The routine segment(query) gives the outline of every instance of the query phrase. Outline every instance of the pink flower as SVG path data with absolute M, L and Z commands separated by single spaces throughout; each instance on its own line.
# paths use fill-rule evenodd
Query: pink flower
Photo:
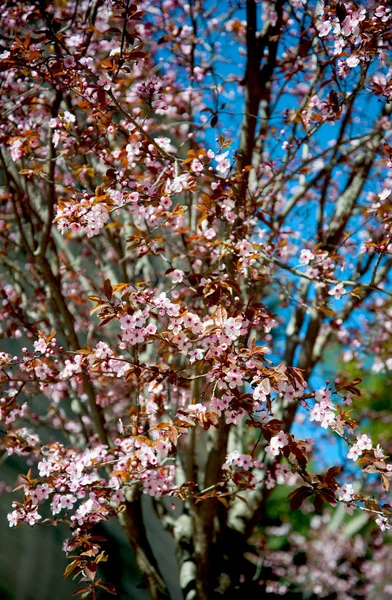
M 32 526 L 34 525 L 42 518 L 37 511 L 38 510 L 33 510 L 32 512 L 28 512 L 25 518 L 26 522 L 30 525 Z
M 312 421 L 320 422 L 321 427 L 325 429 L 332 425 L 336 425 L 336 416 L 334 412 L 333 413 L 334 406 L 330 396 L 330 392 L 327 388 L 323 388 L 323 389 L 316 391 L 315 398 L 316 402 L 314 406 L 311 410 L 309 420 Z
M 345 502 L 349 502 L 352 500 L 354 493 L 354 489 L 352 484 L 345 484 L 339 488 L 336 492 L 339 500 Z
M 74 504 L 76 501 L 77 500 L 76 497 L 71 494 L 67 494 L 63 496 L 62 497 L 60 503 L 63 509 L 72 509 Z
M 242 321 L 236 319 L 232 317 L 229 317 L 229 318 L 225 320 L 224 327 L 224 332 L 231 340 L 235 341 L 241 334 L 242 325 Z
M 157 329 L 156 325 L 151 323 L 145 328 L 145 333 L 150 335 L 154 335 L 156 333 Z
M 204 356 L 204 350 L 200 348 L 196 348 L 198 349 L 193 350 L 188 354 L 191 365 L 192 364 L 197 361 L 202 360 Z
M 10 513 L 7 514 L 7 518 L 9 523 L 9 527 L 15 527 L 18 523 L 18 522 L 21 517 L 21 516 L 17 510 L 15 510 Z
M 386 457 L 383 452 L 383 450 L 379 444 L 378 444 L 376 448 L 374 450 L 374 454 L 375 458 L 380 459 L 386 458 Z
M 204 237 L 209 240 L 213 239 L 216 235 L 216 233 L 214 229 L 212 228 L 208 228 L 204 233 Z
M 167 457 L 168 454 L 171 448 L 171 444 L 168 440 L 160 439 L 156 444 L 155 448 L 158 453 L 159 451 L 160 456 L 163 458 Z
M 245 240 L 243 240 L 237 244 L 237 246 L 240 252 L 241 256 L 245 256 L 252 253 L 253 251 L 253 244 L 248 241 L 244 239 Z
M 160 204 L 165 210 L 169 210 L 172 205 L 172 203 L 171 199 L 167 196 L 162 196 L 160 200 Z
M 372 441 L 370 437 L 365 434 L 361 434 L 363 435 L 357 437 L 357 445 L 359 449 L 364 450 L 371 450 L 372 448 Z
M 241 409 L 233 411 L 227 410 L 225 412 L 225 420 L 227 424 L 233 423 L 231 424 L 237 425 L 239 421 L 246 413 L 245 409 L 239 408 Z
M 206 412 L 207 408 L 206 406 L 200 403 L 196 403 L 188 406 L 187 410 L 190 414 L 194 413 L 197 417 L 198 416 L 203 413 Z
M 358 56 L 356 55 L 352 55 L 346 60 L 346 64 L 351 68 L 355 68 L 360 62 L 360 60 Z
M 268 378 L 264 378 L 256 387 L 253 392 L 253 397 L 255 401 L 261 402 L 265 402 L 267 398 L 267 396 L 271 391 L 271 387 L 270 382 Z
M 240 454 L 237 450 L 231 452 L 227 455 L 226 460 L 223 466 L 224 469 L 228 469 L 231 466 L 237 466 L 245 470 L 249 470 L 249 468 L 253 466 L 253 460 L 251 456 L 246 454 Z
M 95 355 L 98 359 L 103 359 L 107 358 L 112 355 L 113 355 L 113 352 L 108 344 L 104 342 L 101 341 L 97 343 L 94 353 Z
M 68 111 L 65 111 L 63 117 L 65 123 L 73 123 L 77 120 L 76 119 L 75 115 L 74 115 Z
M 108 77 L 101 75 L 98 80 L 97 83 L 98 85 L 103 87 L 104 90 L 109 91 L 114 85 L 113 83 Z
M 364 450 L 372 450 L 372 441 L 370 437 L 365 434 L 360 435 L 362 436 L 357 436 L 357 441 L 350 449 L 348 453 L 347 458 L 351 459 L 355 461 L 362 455 Z
M 335 297 L 336 300 L 339 300 L 342 296 L 346 294 L 346 290 L 342 282 L 340 282 L 334 286 L 329 290 L 328 294 Z
M 391 526 L 387 517 L 380 515 L 374 520 L 381 530 L 382 531 L 388 530 L 391 529 Z
M 227 160 L 228 151 L 227 151 L 223 153 L 215 156 L 215 160 L 217 161 L 218 165 L 216 168 L 216 171 L 223 174 L 226 174 L 230 167 L 230 162 L 228 158 Z
M 16 161 L 20 159 L 23 155 L 22 149 L 21 148 L 23 145 L 23 139 L 17 138 L 18 139 L 14 139 L 10 145 L 10 154 L 13 161 Z
M 166 152 L 175 152 L 175 148 L 171 143 L 171 142 L 170 138 L 164 137 L 156 137 L 158 138 L 154 138 L 154 140 L 159 146 L 161 148 Z
M 66 56 L 63 60 L 64 67 L 67 68 L 71 68 L 75 66 L 75 61 L 73 57 L 71 56 Z
M 39 338 L 39 340 L 33 343 L 35 351 L 37 352 L 44 353 L 47 351 L 47 346 L 46 342 L 44 338 Z
M 392 190 L 385 188 L 378 194 L 378 196 L 382 202 L 383 201 L 386 200 L 390 195 L 392 192 Z
M 281 430 L 278 435 L 272 437 L 269 444 L 264 450 L 273 456 L 278 456 L 281 449 L 288 445 L 288 437 L 286 433 Z
M 314 254 L 308 249 L 302 249 L 300 254 L 300 258 L 299 261 L 301 265 L 308 265 L 310 261 L 314 259 Z
M 200 174 L 203 172 L 203 164 L 197 159 L 193 159 L 190 166 L 191 166 L 192 171 L 199 175 Z
M 176 269 L 170 273 L 170 277 L 171 277 L 173 283 L 180 283 L 182 282 L 184 277 L 184 273 L 182 270 Z
M 317 27 L 318 33 L 320 37 L 326 37 L 332 29 L 332 25 L 330 21 L 328 20 L 317 24 Z
M 230 389 L 233 389 L 241 385 L 243 381 L 243 373 L 236 366 L 226 373 L 225 379 L 229 384 Z
M 187 187 L 188 183 L 188 175 L 189 174 L 185 173 L 175 177 L 173 180 L 169 179 L 166 182 L 165 191 L 169 194 L 173 194 L 182 193 L 183 189 Z
M 112 495 L 110 500 L 116 504 L 120 504 L 120 503 L 125 501 L 125 495 L 123 490 L 116 490 Z

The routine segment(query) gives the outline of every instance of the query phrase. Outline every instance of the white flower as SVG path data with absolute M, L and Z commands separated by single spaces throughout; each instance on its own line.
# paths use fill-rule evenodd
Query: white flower
M 35 351 L 37 352 L 44 353 L 47 351 L 47 346 L 46 342 L 44 338 L 40 338 L 39 340 L 33 343 Z
M 196 361 L 202 360 L 204 355 L 204 350 L 199 348 L 196 349 L 191 351 L 188 354 L 191 365 L 192 364 Z
M 360 450 L 371 450 L 372 448 L 372 441 L 370 437 L 365 434 L 360 435 L 362 436 L 357 437 L 357 445 Z
M 261 402 L 262 402 L 266 401 L 266 397 L 271 391 L 271 387 L 270 382 L 268 378 L 264 378 L 256 387 L 253 392 L 253 396 L 254 400 Z
M 77 120 L 76 119 L 75 115 L 74 115 L 68 111 L 65 111 L 63 117 L 65 122 L 68 123 L 73 123 Z
M 227 160 L 228 151 L 227 151 L 223 153 L 215 156 L 215 160 L 217 161 L 218 165 L 216 168 L 216 171 L 223 174 L 226 174 L 230 167 L 230 162 L 228 158 Z
M 170 273 L 170 277 L 171 277 L 173 283 L 180 283 L 182 282 L 184 277 L 184 273 L 182 270 L 176 269 Z
M 17 525 L 19 517 L 19 515 L 17 510 L 15 510 L 8 514 L 7 513 L 7 518 L 9 522 L 9 527 L 13 527 Z
M 380 459 L 386 458 L 386 457 L 383 452 L 383 450 L 379 444 L 378 444 L 375 450 L 374 449 L 374 454 L 375 458 Z
M 352 56 L 351 56 L 346 60 L 346 64 L 351 68 L 355 68 L 360 62 L 360 60 L 358 56 L 354 55 Z
M 158 144 L 160 148 L 166 152 L 175 152 L 175 148 L 171 143 L 171 142 L 170 138 L 164 137 L 158 137 L 153 140 Z
M 365 434 L 360 435 L 362 436 L 357 436 L 357 441 L 351 448 L 348 453 L 347 458 L 352 459 L 355 461 L 362 455 L 364 450 L 372 450 L 372 441 L 370 437 Z
M 352 484 L 345 484 L 342 486 L 336 491 L 338 498 L 340 501 L 349 502 L 352 500 L 354 493 L 354 489 Z
M 234 341 L 240 336 L 242 327 L 242 322 L 241 320 L 237 320 L 234 317 L 230 317 L 224 321 L 224 332 L 230 339 Z
M 378 194 L 378 196 L 380 199 L 382 201 L 388 198 L 390 195 L 392 191 L 392 190 L 385 188 Z
M 300 258 L 299 261 L 301 265 L 308 265 L 310 261 L 314 259 L 314 254 L 308 249 L 302 249 L 300 254 Z
M 61 138 L 59 131 L 56 130 L 53 135 L 53 137 L 52 139 L 54 147 L 57 148 L 59 142 Z
M 388 530 L 392 528 L 391 527 L 387 518 L 381 515 L 379 515 L 376 519 L 375 521 L 381 530 L 382 531 Z
M 265 449 L 268 453 L 274 456 L 279 455 L 281 449 L 288 445 L 288 437 L 286 433 L 281 430 L 278 435 L 272 437 L 269 445 Z
M 331 22 L 329 20 L 318 23 L 316 27 L 318 31 L 319 37 L 325 37 L 328 35 L 332 28 L 332 26 Z
M 203 169 L 204 168 L 202 163 L 197 159 L 193 159 L 191 165 L 191 170 L 197 174 L 198 174 L 202 173 Z
M 328 293 L 329 295 L 334 296 L 336 300 L 339 300 L 346 293 L 346 289 L 344 287 L 342 282 L 340 282 L 331 288 L 331 289 Z
M 38 510 L 34 510 L 36 511 L 30 512 L 27 514 L 25 519 L 28 524 L 32 526 L 36 523 L 42 518 L 37 511 Z
M 174 194 L 181 193 L 184 188 L 188 185 L 188 174 L 185 173 L 175 177 L 173 180 L 167 178 L 165 189 L 166 193 L 170 194 Z
M 209 240 L 213 239 L 216 235 L 216 233 L 214 229 L 212 228 L 208 228 L 204 233 L 204 237 Z
M 193 413 L 197 416 L 199 416 L 201 414 L 206 412 L 207 408 L 207 407 L 200 403 L 198 403 L 194 404 L 188 405 L 187 409 L 188 413 L 192 414 Z
M 99 342 L 98 342 L 94 351 L 95 355 L 98 359 L 104 359 L 112 355 L 114 353 L 113 352 L 107 343 L 101 341 Z
M 355 444 L 350 449 L 346 457 L 353 460 L 356 461 L 362 453 Z

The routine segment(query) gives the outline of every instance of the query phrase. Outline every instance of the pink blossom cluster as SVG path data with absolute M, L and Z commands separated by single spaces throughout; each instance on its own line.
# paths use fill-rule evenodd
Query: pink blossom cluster
M 351 447 L 346 457 L 355 461 L 363 454 L 363 451 L 370 450 L 372 449 L 372 441 L 370 437 L 365 434 L 361 434 L 363 435 L 357 436 L 357 440 Z
M 321 17 L 316 24 L 319 37 L 328 37 L 331 31 L 334 33 L 334 54 L 339 56 L 346 47 L 358 47 L 363 39 L 362 25 L 370 18 L 375 26 L 388 23 L 392 19 L 391 8 L 381 5 L 372 10 L 364 8 L 360 10 L 349 7 L 342 22 L 338 17 L 331 18 L 326 12 L 322 11 Z M 366 61 L 366 55 L 358 53 L 350 56 L 346 61 L 347 67 L 352 68 L 358 65 L 360 61 Z
M 226 458 L 225 462 L 222 468 L 227 470 L 229 468 L 238 467 L 245 470 L 249 470 L 253 466 L 257 466 L 259 461 L 255 461 L 250 455 L 246 454 L 242 454 L 237 451 L 233 451 L 228 454 Z
M 85 194 L 79 202 L 75 201 L 69 202 L 57 208 L 56 221 L 58 230 L 63 234 L 68 231 L 81 234 L 86 234 L 88 238 L 97 235 L 105 225 L 109 219 L 109 211 L 107 206 L 101 202 L 97 202 L 96 197 Z
M 272 437 L 269 443 L 265 449 L 267 453 L 275 457 L 279 455 L 282 449 L 288 445 L 289 441 L 288 435 L 284 431 L 280 431 L 277 435 Z
M 339 501 L 345 502 L 349 502 L 353 499 L 355 492 L 354 493 L 354 488 L 352 484 L 347 483 L 338 488 L 336 492 Z
M 120 324 L 123 331 L 122 338 L 123 342 L 133 345 L 139 343 L 143 343 L 147 336 L 155 334 L 157 329 L 156 325 L 151 323 L 145 326 L 150 311 L 147 309 L 143 311 L 138 310 L 132 315 L 127 314 L 120 318 Z M 176 311 L 178 311 L 178 305 L 172 305 L 176 307 Z M 170 305 L 168 308 L 170 311 Z
M 331 398 L 331 392 L 326 388 L 324 388 L 315 392 L 315 405 L 310 411 L 309 420 L 319 422 L 321 427 L 325 429 L 329 427 L 334 427 L 336 423 L 336 408 Z
M 168 105 L 168 101 L 165 97 L 164 90 L 161 80 L 155 75 L 148 80 L 141 82 L 137 87 L 137 92 L 147 103 L 152 109 L 159 109 L 163 111 L 167 110 Z
M 108 518 L 124 499 L 124 484 L 139 482 L 143 485 L 144 492 L 157 497 L 172 489 L 174 470 L 170 467 L 163 467 L 158 464 L 168 455 L 171 444 L 160 436 L 155 444 L 134 440 L 126 436 L 122 440 L 117 440 L 117 447 L 110 451 L 106 446 L 98 445 L 94 448 L 78 452 L 73 449 L 67 449 L 59 444 L 47 446 L 43 457 L 37 465 L 40 481 L 32 480 L 24 485 L 25 501 L 23 506 L 15 504 L 15 509 L 8 517 L 10 526 L 14 526 L 21 521 L 33 524 L 42 518 L 38 511 L 41 503 L 49 499 L 52 516 L 56 516 L 64 511 L 72 511 L 71 520 L 75 525 L 84 527 Z M 98 471 L 103 468 L 111 469 L 111 477 L 108 481 Z

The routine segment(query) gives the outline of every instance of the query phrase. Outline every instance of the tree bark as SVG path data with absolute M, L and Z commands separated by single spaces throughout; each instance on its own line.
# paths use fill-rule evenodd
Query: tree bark
M 170 595 L 166 584 L 162 576 L 149 542 L 147 538 L 145 525 L 142 512 L 140 493 L 138 490 L 134 495 L 132 499 L 127 500 L 125 512 L 119 515 L 120 522 L 123 527 L 134 553 L 136 563 L 144 580 L 145 585 L 151 596 L 152 600 L 161 600 L 170 599 Z

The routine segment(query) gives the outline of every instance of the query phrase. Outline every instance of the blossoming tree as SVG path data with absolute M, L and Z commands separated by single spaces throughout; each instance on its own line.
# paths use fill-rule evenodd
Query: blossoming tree
M 71 558 L 66 573 L 77 577 L 82 598 L 115 591 L 100 575 L 99 565 L 105 558 L 105 541 L 93 533 L 98 522 L 119 518 L 152 598 L 170 597 L 142 517 L 143 496 L 151 496 L 163 526 L 174 536 L 183 598 L 243 597 L 244 591 L 270 590 L 263 567 L 249 558 L 250 536 L 266 526 L 266 504 L 275 485 L 287 481 L 293 486 L 288 501 L 293 511 L 303 506 L 320 514 L 327 505 L 366 515 L 386 531 L 392 511 L 387 495 L 392 468 L 384 449 L 360 426 L 361 379 L 349 377 L 341 362 L 355 363 L 360 371 L 390 369 L 392 243 L 390 239 L 392 148 L 389 144 L 392 80 L 390 47 L 392 11 L 387 0 L 360 2 L 288 0 L 207 1 L 33 0 L 26 2 L 5 1 L 1 7 L 0 62 L 1 209 L 0 236 L 2 341 L 0 415 L 3 453 L 23 457 L 26 463 L 8 517 L 10 526 L 66 523 L 71 531 L 63 547 Z M 319 431 L 344 441 L 346 461 L 321 473 L 312 459 Z M 9 352 L 9 339 L 21 350 Z

